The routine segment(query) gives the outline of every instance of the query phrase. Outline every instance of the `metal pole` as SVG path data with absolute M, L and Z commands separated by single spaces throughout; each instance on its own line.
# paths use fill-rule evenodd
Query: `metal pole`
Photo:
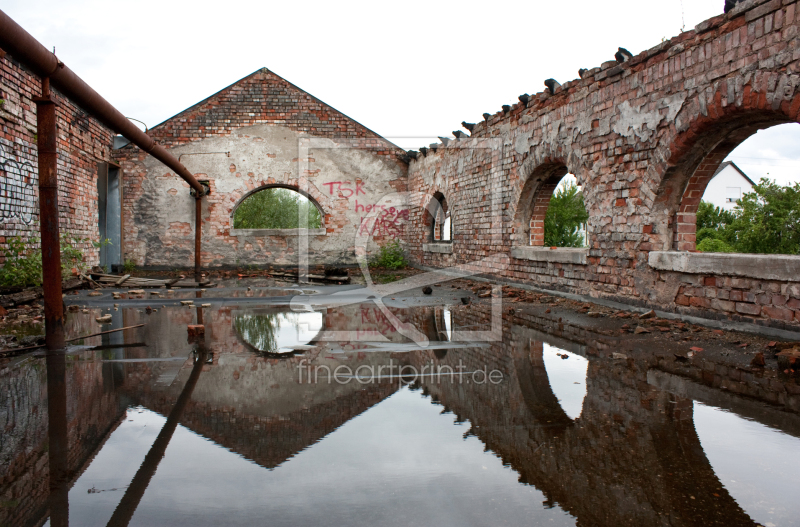
M 195 282 L 200 283 L 201 281 L 201 275 L 200 271 L 201 265 L 201 240 L 202 218 L 202 200 L 199 195 L 196 199 L 196 210 L 195 233 Z
M 56 106 L 51 98 L 49 78 L 45 77 L 42 81 L 42 96 L 33 98 L 37 106 L 38 166 L 41 245 L 42 254 L 45 330 L 46 348 L 51 351 L 65 349 L 63 298 L 62 294 L 58 196 Z
M 48 413 L 48 436 L 49 492 L 50 526 L 55 527 L 67 527 L 69 523 L 69 503 L 68 499 L 69 485 L 67 395 L 65 372 L 66 372 L 66 357 L 63 351 L 49 351 L 46 357 Z

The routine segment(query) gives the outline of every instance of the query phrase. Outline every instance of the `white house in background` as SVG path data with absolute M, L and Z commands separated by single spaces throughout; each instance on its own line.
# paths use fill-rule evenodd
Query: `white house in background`
M 708 185 L 701 199 L 723 209 L 731 210 L 736 206 L 736 202 L 746 193 L 751 191 L 754 183 L 733 161 L 726 161 L 721 164 Z

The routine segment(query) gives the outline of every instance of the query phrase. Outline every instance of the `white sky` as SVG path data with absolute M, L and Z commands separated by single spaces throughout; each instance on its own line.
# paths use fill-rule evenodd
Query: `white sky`
M 636 54 L 680 32 L 683 14 L 686 29 L 723 11 L 724 0 L 666 0 L 646 2 L 639 0 L 574 0 L 567 2 L 363 2 L 188 1 L 3 0 L 0 7 L 48 48 L 56 47 L 56 55 L 123 113 L 153 126 L 264 66 L 404 148 L 417 148 L 459 129 L 461 121 L 478 122 L 484 112 L 494 113 L 523 93 L 542 92 L 544 79 L 552 77 L 563 83 L 576 78 L 579 67 L 592 68 L 612 59 L 619 45 Z M 769 171 L 775 178 L 789 159 L 800 172 L 800 143 L 793 138 L 782 141 L 791 147 Z M 763 147 L 748 151 L 748 156 L 773 158 L 777 142 L 771 140 Z M 739 165 L 756 181 L 760 175 L 753 159 Z

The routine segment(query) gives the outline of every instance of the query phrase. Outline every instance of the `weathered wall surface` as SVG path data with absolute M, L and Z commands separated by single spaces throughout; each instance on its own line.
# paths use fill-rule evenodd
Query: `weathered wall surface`
M 233 230 L 232 214 L 240 202 L 254 191 L 271 186 L 281 186 L 303 191 L 323 210 L 324 229 L 309 233 L 309 264 L 354 264 L 354 248 L 357 232 L 374 234 L 378 242 L 403 236 L 408 212 L 399 196 L 386 203 L 376 218 L 362 221 L 370 207 L 380 203 L 384 196 L 406 190 L 406 165 L 401 159 L 405 152 L 264 68 L 149 131 L 153 138 L 172 150 L 198 179 L 210 181 L 211 194 L 203 202 L 202 262 L 207 267 L 246 265 L 297 265 L 299 236 L 260 230 Z M 132 145 L 115 152 L 124 169 L 125 256 L 146 267 L 185 267 L 190 263 L 194 248 L 194 202 L 185 183 Z M 302 140 L 314 140 L 307 151 L 301 145 Z
M 776 279 L 742 278 L 727 264 L 702 274 L 652 268 L 648 261 L 650 251 L 694 251 L 696 209 L 704 189 L 719 164 L 732 149 L 759 129 L 798 120 L 800 109 L 800 49 L 798 37 L 800 14 L 796 1 L 748 0 L 731 10 L 620 64 L 614 60 L 584 73 L 581 78 L 516 104 L 474 125 L 472 137 L 441 146 L 409 163 L 409 188 L 426 195 L 441 191 L 449 203 L 453 224 L 453 242 L 449 248 L 431 244 L 422 202 L 410 209 L 409 249 L 416 264 L 437 267 L 474 261 L 498 253 L 510 256 L 483 267 L 486 273 L 547 288 L 714 318 L 729 318 L 785 328 L 800 328 L 800 299 L 795 288 L 798 277 L 786 272 Z M 548 197 L 557 178 L 569 171 L 583 188 L 588 213 L 588 250 L 581 253 L 539 247 L 537 202 Z M 493 214 L 492 194 L 500 201 Z
M 7 239 L 16 235 L 26 239 L 39 237 L 38 218 L 39 214 L 38 193 L 38 160 L 36 138 L 36 107 L 31 98 L 41 93 L 40 79 L 25 69 L 10 55 L 0 54 L 0 171 L 0 251 L 7 247 Z M 113 133 L 55 90 L 54 97 L 57 103 L 59 199 L 59 213 L 61 229 L 72 236 L 99 242 L 97 195 L 97 163 L 110 161 Z M 88 264 L 98 264 L 99 251 L 90 243 L 84 243 L 82 247 Z

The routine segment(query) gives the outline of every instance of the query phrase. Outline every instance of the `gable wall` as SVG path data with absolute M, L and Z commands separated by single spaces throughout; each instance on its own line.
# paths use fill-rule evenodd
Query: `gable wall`
M 152 137 L 173 152 L 198 179 L 210 181 L 211 194 L 203 200 L 202 261 L 204 267 L 229 267 L 247 265 L 298 265 L 299 237 L 253 231 L 232 232 L 232 211 L 247 193 L 267 185 L 281 185 L 305 190 L 324 210 L 324 232 L 309 237 L 309 264 L 354 265 L 356 232 L 372 231 L 378 244 L 402 236 L 407 214 L 399 196 L 384 204 L 379 217 L 366 220 L 366 206 L 378 204 L 385 195 L 406 190 L 406 165 L 400 158 L 404 152 L 364 127 L 264 68 L 149 131 Z M 187 184 L 137 148 L 130 145 L 115 152 L 124 172 L 124 195 L 125 255 L 141 266 L 151 268 L 185 268 L 193 261 L 195 205 Z M 301 159 L 301 141 L 308 139 L 321 140 L 307 158 Z

